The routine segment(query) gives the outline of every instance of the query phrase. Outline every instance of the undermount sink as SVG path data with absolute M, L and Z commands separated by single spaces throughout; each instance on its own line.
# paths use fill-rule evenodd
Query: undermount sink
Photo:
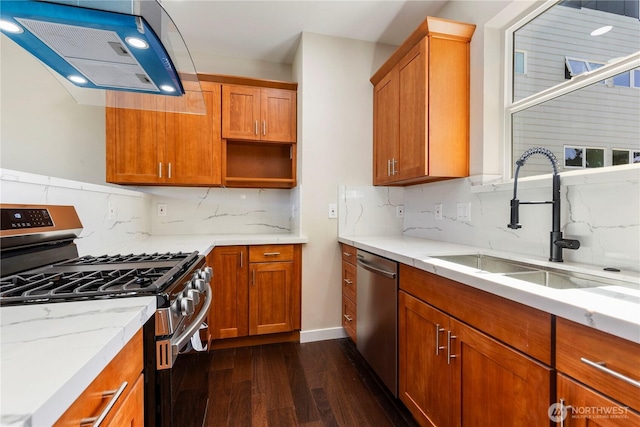
M 538 270 L 535 266 L 528 264 L 497 257 L 480 254 L 467 254 L 463 255 L 452 255 L 431 257 L 438 259 L 462 265 L 491 273 L 508 273 L 531 272 L 537 272 Z
M 433 258 L 481 270 L 489 273 L 493 273 L 539 285 L 556 289 L 573 289 L 596 288 L 608 286 L 617 286 L 640 291 L 640 283 L 613 279 L 589 274 L 554 269 L 498 257 L 479 254 L 466 254 L 462 255 L 437 256 Z

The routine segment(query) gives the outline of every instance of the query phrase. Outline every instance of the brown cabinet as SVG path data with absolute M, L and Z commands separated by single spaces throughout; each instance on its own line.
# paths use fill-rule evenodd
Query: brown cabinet
M 566 426 L 585 426 L 589 425 L 616 426 L 640 425 L 640 393 L 637 389 L 640 385 L 640 345 L 635 343 L 562 318 L 556 318 L 556 365 L 558 372 L 558 388 L 557 395 L 558 401 L 567 407 Z
M 222 90 L 222 137 L 226 139 L 239 140 L 278 142 L 285 143 L 296 143 L 297 120 L 296 91 L 250 86 L 224 84 Z
M 85 425 L 80 421 L 99 416 L 105 412 L 104 425 L 109 426 L 121 426 L 142 427 L 144 423 L 144 390 L 142 329 L 136 334 L 85 390 L 58 420 L 54 425 L 56 427 Z
M 108 94 L 115 99 L 110 103 L 116 107 L 106 107 L 106 128 L 107 182 L 122 184 L 185 185 L 221 185 L 221 156 L 222 146 L 220 125 L 221 84 L 202 82 L 202 93 L 207 111 L 205 115 L 175 113 L 121 108 L 117 108 L 119 97 L 129 96 L 132 94 Z M 140 97 L 140 103 L 155 103 L 154 108 L 160 110 L 171 109 L 171 99 L 147 97 Z M 194 96 L 190 91 L 185 96 Z
M 400 271 L 399 316 L 399 397 L 422 426 L 450 426 L 475 425 L 480 419 L 482 425 L 551 425 L 547 411 L 552 402 L 551 389 L 553 369 L 532 357 L 532 353 L 550 356 L 551 316 L 537 315 L 536 311 L 501 298 L 402 264 Z M 537 343 L 540 334 L 546 334 L 546 343 L 540 343 L 546 350 L 526 351 L 529 345 Z M 513 343 L 525 349 L 520 351 L 514 348 Z
M 371 78 L 374 89 L 374 185 L 406 185 L 443 179 L 468 176 L 469 170 L 469 46 L 475 25 L 428 17 Z
M 357 251 L 355 247 L 346 244 L 342 244 L 342 325 L 349 337 L 355 342 L 357 341 L 357 278 L 356 255 Z
M 214 267 L 213 288 L 213 303 L 210 310 L 211 328 L 211 336 L 214 341 L 225 338 L 238 338 L 296 331 L 301 327 L 300 299 L 301 295 L 301 245 L 257 245 L 255 246 L 240 246 L 216 247 L 208 256 L 208 263 Z
M 223 165 L 222 178 L 224 187 L 233 187 L 294 188 L 297 183 L 297 154 L 296 150 L 297 114 L 297 101 L 296 84 L 258 81 L 238 78 L 234 79 L 226 78 L 222 87 L 222 111 Z M 231 84 L 227 81 L 236 81 L 243 84 Z M 279 87 L 263 87 L 270 84 Z

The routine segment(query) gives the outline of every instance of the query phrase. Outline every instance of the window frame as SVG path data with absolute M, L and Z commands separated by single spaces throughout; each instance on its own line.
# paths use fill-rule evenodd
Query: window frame
M 517 101 L 513 102 L 514 66 L 514 35 L 517 30 L 549 9 L 557 5 L 562 0 L 548 0 L 542 5 L 523 15 L 504 30 L 504 74 L 503 133 L 503 176 L 506 181 L 512 180 L 514 171 L 513 152 L 512 117 L 516 113 L 541 104 L 569 93 L 613 77 L 626 71 L 631 72 L 635 69 L 640 67 L 640 51 L 606 64 L 594 70 L 579 74 L 570 79 L 532 95 Z M 633 87 L 633 75 L 630 86 Z

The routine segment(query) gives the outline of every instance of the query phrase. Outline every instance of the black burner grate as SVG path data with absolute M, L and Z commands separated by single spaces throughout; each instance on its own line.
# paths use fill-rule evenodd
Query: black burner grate
M 180 261 L 188 257 L 192 254 L 179 252 L 175 253 L 167 252 L 168 253 L 138 254 L 118 255 L 85 256 L 73 259 L 56 264 L 57 266 L 72 265 L 97 265 L 121 263 L 149 262 L 166 261 Z
M 33 274 L 20 274 L 6 278 L 0 280 L 0 297 L 4 303 L 37 300 L 66 299 L 70 300 L 88 297 L 120 296 L 144 293 L 145 294 L 152 294 L 158 291 L 157 283 L 171 268 L 150 268 L 145 269 L 108 270 L 88 272 L 45 273 Z

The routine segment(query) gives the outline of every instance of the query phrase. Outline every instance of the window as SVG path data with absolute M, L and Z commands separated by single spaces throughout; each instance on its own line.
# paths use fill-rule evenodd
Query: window
M 612 165 L 623 165 L 636 163 L 640 163 L 640 151 L 629 150 L 621 149 L 612 149 Z
M 627 14 L 601 10 L 590 2 L 549 2 L 519 22 L 507 32 L 508 48 L 508 60 L 513 63 L 511 79 L 506 86 L 509 101 L 505 107 L 506 134 L 511 136 L 507 169 L 513 174 L 515 161 L 528 149 L 536 146 L 549 147 L 561 161 L 560 171 L 566 168 L 590 168 L 632 163 L 633 153 L 640 152 L 640 87 L 640 53 L 637 41 L 640 37 L 640 20 Z M 533 157 L 519 173 L 523 176 L 551 173 L 551 169 L 544 159 L 536 166 Z M 519 65 L 521 58 L 526 61 L 526 76 Z M 628 163 L 621 163 L 624 156 Z

